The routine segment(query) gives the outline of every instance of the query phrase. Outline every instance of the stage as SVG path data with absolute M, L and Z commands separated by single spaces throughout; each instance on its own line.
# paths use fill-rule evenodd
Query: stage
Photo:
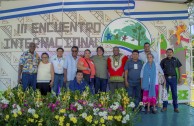
M 194 126 L 194 108 L 184 104 L 180 104 L 179 107 L 179 109 L 180 113 L 174 113 L 173 108 L 173 106 L 171 105 L 168 106 L 168 110 L 165 112 L 160 112 L 160 109 L 162 108 L 158 108 L 158 113 L 156 114 L 145 114 L 142 112 L 140 112 L 141 121 L 134 126 Z

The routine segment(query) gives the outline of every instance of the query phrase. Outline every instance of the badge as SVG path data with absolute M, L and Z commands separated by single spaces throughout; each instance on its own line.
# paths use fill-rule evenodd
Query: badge
M 134 64 L 134 69 L 138 69 L 138 65 L 136 64 Z

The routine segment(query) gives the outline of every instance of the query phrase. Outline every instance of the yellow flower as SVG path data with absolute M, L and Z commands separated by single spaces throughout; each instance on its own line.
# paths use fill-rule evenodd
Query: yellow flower
M 63 124 L 65 117 L 64 116 L 60 116 L 59 118 L 59 122 L 62 122 Z
M 41 124 L 39 121 L 38 126 L 42 126 L 42 122 Z
M 18 116 L 17 113 L 14 113 L 13 116 L 14 117 L 16 118 Z
M 75 117 L 71 117 L 73 118 L 70 118 L 70 122 L 71 120 L 75 125 L 77 123 L 77 119 Z
M 20 111 L 17 112 L 19 113 L 17 114 L 22 115 L 22 112 Z
M 42 118 L 37 122 L 42 123 L 43 121 L 43 119 Z
M 60 109 L 59 113 L 60 112 L 61 113 L 65 113 L 67 111 L 64 109 Z
M 122 116 L 120 115 L 116 116 L 114 116 L 114 119 L 120 122 L 122 118 Z
M 112 121 L 113 117 L 114 116 L 108 116 L 108 120 Z
M 39 117 L 38 114 L 34 114 L 33 117 L 37 119 Z
M 70 123 L 66 123 L 66 126 L 70 126 Z
M 34 122 L 34 119 L 28 118 L 28 122 Z
M 6 122 L 9 118 L 9 115 L 6 115 L 5 118 Z
M 85 118 L 87 122 L 88 121 L 90 124 L 92 121 L 93 117 L 90 115 Z
M 100 123 L 104 123 L 106 121 L 102 118 L 100 118 Z
M 63 126 L 64 125 L 63 122 L 59 122 L 59 126 Z
M 56 115 L 55 118 L 57 121 L 59 119 L 59 115 Z
M 96 124 L 98 124 L 98 120 L 97 120 L 93 122 Z

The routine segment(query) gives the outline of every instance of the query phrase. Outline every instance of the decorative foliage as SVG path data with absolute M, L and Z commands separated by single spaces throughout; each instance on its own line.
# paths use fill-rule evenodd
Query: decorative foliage
M 62 91 L 58 97 L 51 93 L 46 96 L 42 96 L 39 90 L 34 91 L 31 89 L 23 92 L 21 87 L 18 87 L 18 89 L 10 89 L 10 88 L 6 91 L 0 94 L 0 125 L 6 125 L 10 126 L 15 125 L 21 125 L 36 126 L 34 125 L 43 126 L 41 125 L 54 126 L 58 125 L 60 126 L 67 125 L 65 126 L 76 125 L 83 126 L 81 125 L 102 126 L 113 126 L 124 125 L 129 126 L 133 125 L 138 119 L 137 114 L 142 103 L 135 109 L 135 105 L 130 98 L 129 98 L 125 89 L 116 90 L 114 94 L 110 94 L 110 92 L 106 93 L 101 93 L 94 95 L 90 94 L 89 88 L 87 86 L 86 90 L 81 95 L 79 91 L 74 92 L 66 91 Z

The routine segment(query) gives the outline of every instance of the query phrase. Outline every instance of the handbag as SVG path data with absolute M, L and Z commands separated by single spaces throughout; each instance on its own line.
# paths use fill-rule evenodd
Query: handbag
M 161 100 L 164 101 L 168 101 L 168 95 L 166 87 L 166 84 L 164 84 L 162 89 Z
M 159 73 L 158 76 L 158 84 L 162 85 L 163 83 L 164 85 L 164 80 L 163 75 Z

